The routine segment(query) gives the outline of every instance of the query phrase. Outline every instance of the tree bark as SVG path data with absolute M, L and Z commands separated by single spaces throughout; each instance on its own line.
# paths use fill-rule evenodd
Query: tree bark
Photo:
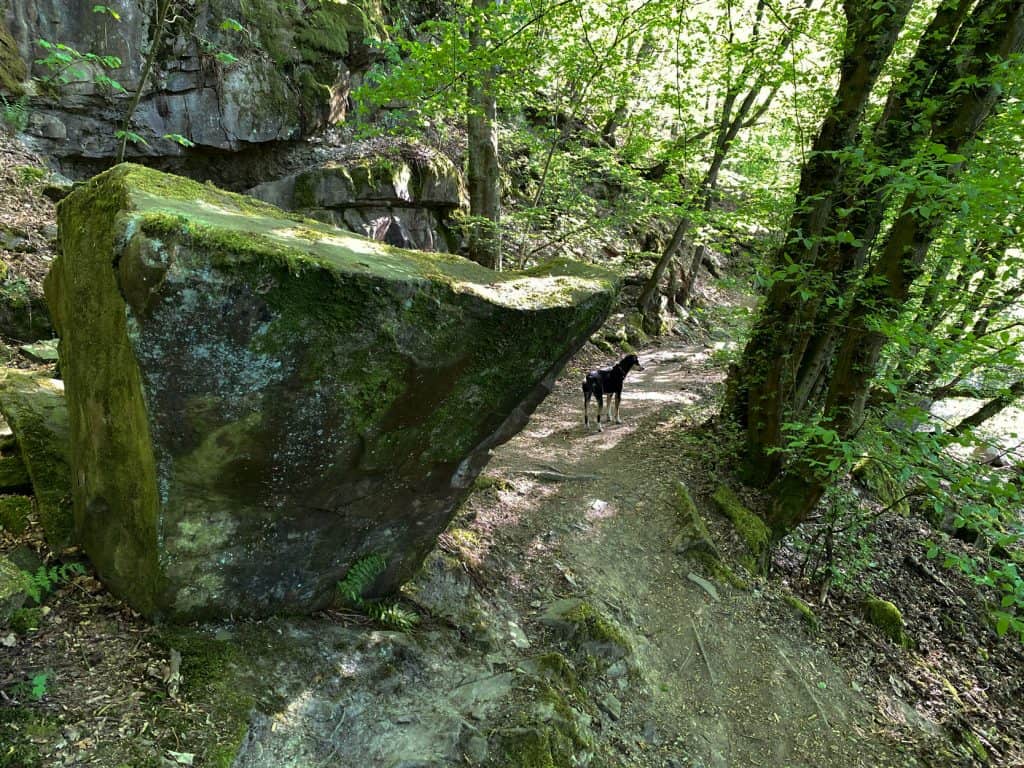
M 979 407 L 976 411 L 964 418 L 948 432 L 953 436 L 959 436 L 968 429 L 977 427 L 997 415 L 1018 400 L 1024 395 L 1024 378 L 1014 383 L 1003 393 Z

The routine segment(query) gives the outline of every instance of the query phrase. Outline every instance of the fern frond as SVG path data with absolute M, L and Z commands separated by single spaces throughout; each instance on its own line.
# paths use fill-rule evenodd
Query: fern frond
M 394 603 L 389 604 L 381 603 L 366 603 L 366 612 L 370 617 L 386 626 L 403 631 L 407 631 L 413 628 L 419 621 L 419 616 L 415 613 L 404 608 Z
M 386 560 L 378 554 L 371 554 L 361 558 L 352 565 L 346 574 L 344 579 L 338 583 L 338 590 L 344 600 L 353 605 L 361 607 L 363 603 L 363 594 L 383 572 L 386 568 Z

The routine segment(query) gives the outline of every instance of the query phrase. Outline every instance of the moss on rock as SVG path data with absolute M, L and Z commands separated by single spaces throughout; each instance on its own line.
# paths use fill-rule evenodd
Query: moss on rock
M 820 629 L 820 623 L 812 608 L 804 601 L 797 597 L 792 595 L 785 595 L 783 599 L 807 625 L 812 630 L 816 632 Z
M 610 665 L 622 659 L 632 660 L 633 651 L 632 645 L 623 629 L 589 603 L 579 599 L 571 598 L 555 601 L 542 615 L 541 622 L 553 630 L 572 648 L 579 667 L 592 673 L 601 673 Z
M 39 519 L 50 547 L 59 552 L 74 542 L 74 523 L 71 498 L 70 435 L 67 407 L 64 396 L 63 382 L 32 372 L 7 369 L 0 380 L 0 410 L 16 435 L 22 457 L 28 469 L 35 495 Z
M 861 608 L 866 620 L 871 624 L 881 630 L 884 635 L 894 642 L 903 647 L 910 647 L 912 643 L 905 631 L 905 624 L 901 613 L 897 606 L 889 601 L 873 597 L 867 597 L 861 603 Z
M 31 485 L 31 479 L 27 468 L 19 453 L 10 456 L 0 457 L 0 490 L 10 490 L 19 489 Z
M 43 613 L 41 607 L 30 607 L 17 609 L 10 615 L 10 628 L 19 635 L 25 635 L 32 631 L 37 630 L 41 625 Z
M 889 468 L 883 463 L 870 457 L 865 457 L 856 463 L 852 470 L 853 477 L 863 484 L 878 501 L 899 515 L 906 516 L 910 514 L 910 505 L 903 488 Z
M 14 612 L 20 609 L 26 601 L 31 584 L 29 575 L 5 557 L 0 554 L 0 626 L 6 625 Z
M 681 530 L 673 542 L 673 549 L 676 554 L 685 554 L 695 550 L 705 552 L 717 560 L 720 556 L 705 522 L 691 496 L 687 487 L 682 482 L 678 481 L 674 484 L 672 500 L 675 507 Z
M 32 498 L 23 496 L 0 496 L 0 528 L 17 535 L 25 532 L 32 509 Z
M 731 489 L 723 485 L 718 488 L 712 498 L 724 516 L 728 518 L 753 558 L 749 563 L 753 572 L 763 571 L 770 540 L 770 532 L 763 520 L 751 511 L 739 500 Z
M 23 84 L 28 75 L 27 67 L 19 52 L 17 45 L 2 18 L 0 18 L 0 90 L 10 95 L 19 96 L 24 92 Z
M 254 200 L 136 166 L 122 165 L 88 182 L 59 205 L 62 250 L 45 284 L 59 330 L 72 419 L 75 513 L 84 546 L 105 582 L 144 613 L 182 618 L 320 608 L 331 599 L 339 576 L 366 551 L 380 552 L 389 563 L 376 589 L 392 590 L 413 574 L 479 473 L 490 448 L 513 435 L 552 386 L 554 375 L 609 311 L 617 282 L 608 272 L 560 259 L 527 272 L 498 274 L 457 256 L 404 251 L 295 216 Z

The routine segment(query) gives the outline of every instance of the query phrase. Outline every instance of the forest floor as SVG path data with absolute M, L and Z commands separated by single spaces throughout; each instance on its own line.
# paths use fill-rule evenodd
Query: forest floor
M 149 626 L 86 573 L 56 584 L 26 627 L 0 629 L 0 767 L 81 766 L 146 768 L 185 765 L 251 768 L 330 766 L 415 767 L 465 765 L 540 768 L 569 765 L 502 750 L 508 736 L 570 717 L 579 761 L 634 768 L 693 768 L 1023 765 L 1024 654 L 1018 641 L 996 638 L 985 613 L 985 597 L 960 574 L 924 557 L 929 530 L 915 518 L 879 513 L 851 533 L 828 594 L 806 562 L 806 541 L 788 541 L 777 551 L 769 579 L 742 572 L 743 545 L 726 520 L 715 513 L 711 496 L 733 471 L 729 441 L 706 425 L 716 410 L 731 346 L 728 327 L 747 299 L 718 291 L 705 298 L 720 306 L 705 323 L 722 330 L 711 343 L 672 337 L 638 352 L 646 369 L 629 375 L 622 404 L 623 425 L 584 429 L 579 383 L 585 371 L 612 361 L 589 345 L 569 366 L 523 431 L 498 450 L 429 561 L 427 573 L 411 586 L 404 603 L 423 617 L 410 633 L 388 631 L 355 614 L 336 610 L 312 617 L 174 628 Z M 52 247 L 53 207 L 33 190 L 39 181 L 23 169 L 38 161 L 5 145 L 0 150 L 0 217 L 16 215 L 33 248 L 2 256 L 35 291 Z M 572 598 L 594 607 L 628 649 L 624 662 L 594 672 L 546 617 L 553 605 Z M 747 584 L 734 587 L 676 549 L 681 526 L 674 496 L 678 481 L 687 486 L 722 552 Z M 895 601 L 903 613 L 913 647 L 900 647 L 864 621 L 858 606 L 865 593 Z M 0 553 L 38 564 L 76 560 L 78 552 L 50 553 L 34 519 L 23 533 L 0 531 Z M 541 705 L 547 689 L 531 670 L 555 657 L 568 667 L 553 715 Z M 793 595 L 810 603 L 814 620 L 792 607 Z M 460 613 L 458 601 L 482 609 Z

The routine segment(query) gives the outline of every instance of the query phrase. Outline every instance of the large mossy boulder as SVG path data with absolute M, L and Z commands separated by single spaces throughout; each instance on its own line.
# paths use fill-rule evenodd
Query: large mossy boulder
M 73 192 L 59 207 L 61 251 L 44 286 L 58 328 L 71 424 L 74 510 L 78 538 L 111 589 L 149 616 L 179 618 L 316 610 L 330 602 L 336 583 L 357 560 L 375 553 L 388 562 L 374 590 L 391 591 L 413 574 L 485 463 L 490 449 L 514 435 L 551 388 L 557 371 L 608 315 L 616 287 L 608 272 L 562 260 L 528 273 L 494 273 L 459 257 L 403 251 L 286 213 L 264 203 L 140 167 L 122 164 Z

